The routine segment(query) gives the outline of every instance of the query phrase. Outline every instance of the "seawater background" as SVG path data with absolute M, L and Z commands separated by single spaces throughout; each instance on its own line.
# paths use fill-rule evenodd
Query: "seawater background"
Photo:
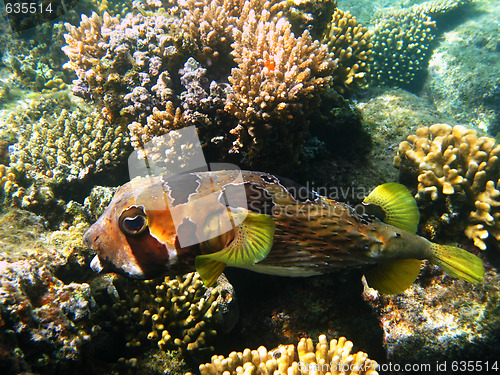
M 140 283 L 113 277 L 98 278 L 87 267 L 93 255 L 81 245 L 81 237 L 86 228 L 103 209 L 113 193 L 113 188 L 99 188 L 90 193 L 93 182 L 54 188 L 61 202 L 47 194 L 37 195 L 28 188 L 26 196 L 33 195 L 34 204 L 29 204 L 31 210 L 10 208 L 10 204 L 3 204 L 0 225 L 1 312 L 0 317 L 0 369 L 5 373 L 54 373 L 96 372 L 140 373 L 146 371 L 181 373 L 210 357 L 204 353 L 185 358 L 174 351 L 162 351 L 143 337 L 136 316 L 127 315 L 133 307 L 145 311 L 152 290 Z M 465 360 L 494 361 L 500 357 L 498 342 L 498 276 L 492 264 L 498 264 L 498 255 L 490 251 L 484 254 L 488 272 L 484 284 L 475 287 L 449 278 L 432 266 L 427 266 L 416 284 L 399 296 L 379 296 L 362 288 L 358 271 L 327 277 L 292 279 L 266 276 L 238 270 L 228 270 L 227 276 L 237 292 L 240 315 L 235 327 L 230 333 L 219 333 L 214 352 L 226 355 L 232 350 L 254 349 L 261 345 L 271 348 L 283 343 L 296 343 L 298 337 L 306 335 L 315 339 L 319 333 L 327 333 L 330 338 L 344 335 L 354 342 L 356 350 L 362 350 L 381 363 L 422 364 L 446 361 L 448 373 L 454 361 Z M 474 12 L 450 23 L 435 41 L 424 83 L 418 92 L 394 88 L 375 87 L 354 95 L 350 104 L 359 111 L 365 120 L 373 141 L 373 149 L 368 160 L 352 162 L 339 159 L 333 174 L 340 185 L 370 188 L 382 182 L 398 180 L 398 172 L 391 164 L 399 143 L 417 127 L 438 122 L 459 123 L 496 137 L 499 130 L 500 76 L 500 5 L 494 0 L 478 1 Z M 7 165 L 13 137 L 11 115 L 17 111 L 25 114 L 32 103 L 39 103 L 31 110 L 51 113 L 59 105 L 70 108 L 67 89 L 72 79 L 71 72 L 50 68 L 51 64 L 61 65 L 66 61 L 64 55 L 44 64 L 26 52 L 34 46 L 10 43 L 16 36 L 2 34 L 0 73 L 0 162 Z M 363 25 L 370 26 L 374 15 L 388 7 L 405 7 L 422 2 L 394 1 L 366 2 L 339 0 L 339 8 L 351 11 Z M 50 56 L 65 43 L 60 34 L 44 34 L 48 47 L 40 50 Z M 116 186 L 126 181 L 126 176 L 117 172 L 114 180 L 105 178 L 106 184 Z M 133 347 L 133 334 L 142 341 L 142 346 Z M 52 85 L 60 85 L 58 92 L 48 93 Z M 70 22 L 77 24 L 80 17 L 74 17 Z M 46 107 L 38 104 L 45 99 Z

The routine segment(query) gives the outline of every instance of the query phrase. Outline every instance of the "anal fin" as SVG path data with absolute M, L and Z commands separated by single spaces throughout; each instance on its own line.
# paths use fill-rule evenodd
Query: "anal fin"
M 368 285 L 382 293 L 387 294 L 399 294 L 409 287 L 415 280 L 419 276 L 421 261 L 416 259 L 402 259 L 400 260 L 394 260 L 378 265 L 374 268 L 368 271 L 365 275 Z

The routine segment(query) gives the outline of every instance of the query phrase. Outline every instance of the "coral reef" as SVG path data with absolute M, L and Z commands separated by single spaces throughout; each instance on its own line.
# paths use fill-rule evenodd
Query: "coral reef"
M 200 373 L 204 375 L 233 374 L 270 374 L 279 373 L 284 374 L 335 373 L 376 375 L 377 362 L 370 360 L 367 354 L 360 351 L 355 354 L 350 354 L 354 344 L 342 337 L 337 340 L 333 339 L 328 343 L 326 335 L 320 335 L 315 348 L 312 339 L 302 338 L 297 345 L 282 345 L 276 349 L 268 351 L 263 345 L 256 350 L 246 349 L 242 352 L 232 352 L 226 357 L 213 355 L 211 362 L 200 366 Z
M 79 26 L 66 25 L 68 32 L 65 36 L 67 44 L 63 49 L 70 61 L 65 66 L 78 74 L 72 92 L 88 100 L 93 99 L 102 107 L 107 118 L 129 126 L 132 144 L 135 149 L 141 149 L 145 143 L 174 129 L 196 124 L 204 149 L 215 158 L 242 162 L 243 166 L 275 170 L 289 170 L 299 163 L 308 133 L 308 117 L 320 104 L 322 95 L 333 86 L 339 90 L 354 89 L 362 83 L 368 69 L 369 53 L 369 35 L 348 12 L 334 11 L 335 2 L 325 1 L 314 5 L 324 7 L 324 14 L 317 9 L 314 13 L 330 17 L 323 42 L 314 41 L 307 27 L 293 34 L 291 23 L 284 16 L 291 6 L 279 1 L 253 0 L 244 2 L 228 0 L 211 2 L 203 1 L 178 2 L 166 11 L 154 2 L 134 2 L 134 11 L 121 18 L 113 17 L 106 13 L 83 18 Z M 268 139 L 282 139 L 281 148 L 269 147 Z
M 418 192 L 415 197 L 420 206 L 431 205 L 441 215 L 436 218 L 441 226 L 465 222 L 465 235 L 474 241 L 475 245 L 481 249 L 487 249 L 486 240 L 500 240 L 500 194 L 498 190 L 500 145 L 497 145 L 494 139 L 487 137 L 478 137 L 475 131 L 461 126 L 452 127 L 445 124 L 434 124 L 433 126 L 417 129 L 416 133 L 400 144 L 398 153 L 394 161 L 395 166 L 400 168 L 401 174 L 409 173 L 414 175 L 403 179 L 418 178 Z M 423 226 L 431 225 L 424 220 Z M 438 229 L 432 227 L 433 233 Z
M 233 56 L 238 66 L 232 69 L 229 79 L 231 87 L 225 109 L 239 119 L 239 125 L 231 132 L 239 138 L 234 143 L 232 152 L 238 152 L 243 148 L 248 151 L 248 158 L 257 158 L 269 146 L 268 138 L 288 139 L 286 154 L 293 158 L 299 145 L 303 144 L 307 128 L 303 126 L 305 111 L 302 109 L 311 107 L 311 99 L 317 97 L 317 92 L 326 89 L 331 82 L 335 64 L 329 56 L 326 46 L 313 41 L 308 31 L 304 31 L 300 37 L 296 38 L 291 31 L 291 24 L 284 18 L 271 18 L 271 13 L 265 8 L 258 13 L 251 7 L 251 2 L 246 2 L 234 31 Z
M 425 13 L 414 13 L 410 11 L 401 11 L 381 18 L 376 22 L 372 30 L 373 56 L 371 84 L 405 87 L 411 86 L 418 72 L 426 68 L 431 43 L 435 37 L 435 22 Z
M 233 40 L 232 33 L 235 22 L 241 11 L 241 7 L 243 2 L 234 0 L 199 1 L 191 0 L 182 5 L 182 11 L 183 17 L 182 26 L 183 30 L 187 33 L 188 41 L 194 49 L 193 54 L 196 60 L 206 62 L 207 67 L 216 64 L 226 65 L 232 63 L 228 60 L 231 49 L 230 45 Z M 253 1 L 254 6 L 259 2 Z
M 400 364 L 419 364 L 419 371 L 423 371 L 423 366 L 429 366 L 426 372 L 436 374 L 444 372 L 452 373 L 451 363 L 465 361 L 480 361 L 486 366 L 485 361 L 492 363 L 498 359 L 499 351 L 498 343 L 499 311 L 499 274 L 488 266 L 483 283 L 474 285 L 459 281 L 445 275 L 435 266 L 427 265 L 416 282 L 402 294 L 394 296 L 374 295 L 367 291 L 366 299 L 377 311 L 384 333 L 384 346 L 387 353 L 387 363 Z M 445 358 L 448 366 L 443 364 Z
M 370 83 L 374 84 L 412 88 L 416 79 L 427 67 L 434 40 L 438 34 L 438 21 L 453 11 L 460 9 L 471 2 L 470 0 L 443 0 L 441 1 L 431 1 L 415 5 L 409 8 L 398 10 L 391 10 L 379 16 L 371 29 L 373 48 L 373 60 L 370 78 Z
M 167 278 L 142 282 L 134 282 L 115 276 L 110 275 L 101 280 L 97 280 L 93 287 L 96 291 L 96 300 L 100 307 L 99 315 L 114 329 L 121 332 L 128 348 L 146 347 L 150 341 L 163 351 L 178 350 L 192 355 L 196 352 L 213 351 L 212 345 L 218 330 L 231 329 L 234 324 L 234 318 L 237 313 L 233 300 L 234 292 L 231 286 L 223 276 L 214 287 L 207 289 L 197 273 L 191 273 L 180 277 L 171 279 Z
M 2 57 L 2 62 L 13 74 L 8 80 L 11 84 L 43 93 L 65 89 L 71 81 L 72 74 L 65 72 L 61 69 L 65 56 L 60 50 L 63 43 L 61 25 L 54 25 L 51 27 L 45 27 L 39 34 L 39 39 L 35 40 L 24 40 L 15 38 L 11 38 L 6 42 L 4 47 L 6 51 Z M 54 43 L 47 43 L 47 40 L 54 40 Z
M 353 90 L 366 84 L 366 78 L 370 70 L 369 66 L 372 60 L 371 56 L 373 45 L 370 40 L 370 34 L 367 28 L 358 24 L 355 17 L 350 14 L 339 9 L 334 10 L 331 21 L 328 25 L 323 37 L 323 43 L 327 44 L 329 50 L 333 53 L 337 66 L 333 74 L 334 84 L 336 90 L 343 93 L 346 89 Z
M 0 242 L 0 324 L 2 328 L 0 332 L 0 367 L 4 373 L 36 372 L 45 373 L 75 369 L 75 364 L 81 363 L 93 338 L 91 317 L 94 306 L 89 284 L 72 282 L 65 283 L 54 275 L 54 271 L 68 262 L 69 257 L 73 259 L 72 273 L 78 269 L 79 256 L 71 256 L 75 250 L 71 240 L 76 237 L 81 243 L 82 228 L 73 228 L 65 233 L 55 232 L 47 234 L 44 220 L 29 212 L 20 210 L 12 210 L 0 216 L 0 226 L 2 234 Z
M 44 267 L 39 268 L 36 262 L 27 260 L 13 263 L 1 261 L 2 277 L 2 285 L 0 289 L 0 308 L 3 336 L 0 340 L 1 353 L 0 358 L 0 367 L 6 369 L 29 370 L 33 371 L 59 368 L 67 366 L 71 367 L 71 362 L 78 362 L 84 354 L 83 347 L 89 343 L 91 339 L 89 320 L 92 308 L 89 285 L 73 283 L 66 285 L 56 278 Z M 30 336 L 30 340 L 22 339 Z
M 180 374 L 186 372 L 187 366 L 182 357 L 210 354 L 216 333 L 226 332 L 233 327 L 238 317 L 233 288 L 222 276 L 216 286 L 207 290 L 198 275 L 193 273 L 178 278 L 147 281 L 132 280 L 112 274 L 97 275 L 88 266 L 94 253 L 82 246 L 82 235 L 88 225 L 80 223 L 59 231 L 47 232 L 45 220 L 29 211 L 13 209 L 0 216 L 0 271 L 0 367 L 4 373 L 17 373 L 21 370 L 40 373 L 54 373 L 55 369 L 72 374 L 84 361 L 92 361 L 95 372 L 103 365 L 119 370 L 137 368 L 156 370 L 170 368 Z M 146 357 L 142 354 L 146 348 L 148 352 Z
M 117 165 L 124 159 L 128 152 L 127 146 L 129 142 L 126 128 L 117 126 L 104 119 L 94 107 L 75 100 L 63 92 L 20 102 L 16 108 L 5 119 L 0 121 L 0 132 L 9 139 L 8 154 L 9 160 L 7 165 L 0 164 L 0 176 L 4 194 L 4 203 L 37 211 L 44 205 L 57 204 L 57 198 L 52 191 L 55 185 L 83 179 L 90 174 L 97 173 Z

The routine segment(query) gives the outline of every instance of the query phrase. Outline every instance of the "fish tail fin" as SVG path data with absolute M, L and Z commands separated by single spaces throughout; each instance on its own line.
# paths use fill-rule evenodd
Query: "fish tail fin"
M 453 246 L 442 245 L 431 243 L 431 252 L 432 254 L 429 260 L 434 264 L 440 267 L 445 272 L 450 275 L 472 283 L 478 283 L 482 281 L 485 273 L 482 260 L 478 257 L 463 249 Z

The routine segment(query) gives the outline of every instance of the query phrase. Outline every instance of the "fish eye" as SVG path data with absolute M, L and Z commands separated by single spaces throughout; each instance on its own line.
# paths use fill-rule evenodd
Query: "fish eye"
M 142 208 L 138 207 L 131 207 L 124 211 L 121 215 L 119 219 L 119 225 L 120 229 L 124 234 L 132 236 L 136 236 L 140 235 L 144 233 L 148 227 L 148 222 L 147 217 Z

